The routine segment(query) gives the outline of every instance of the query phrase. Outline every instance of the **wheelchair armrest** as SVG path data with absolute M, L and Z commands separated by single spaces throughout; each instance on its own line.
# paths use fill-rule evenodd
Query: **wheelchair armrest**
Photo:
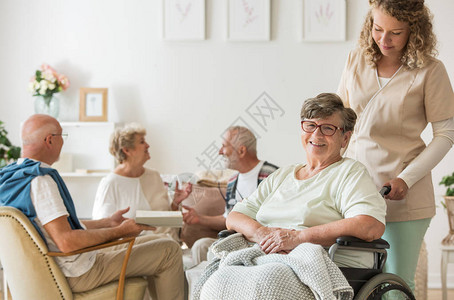
M 217 238 L 225 238 L 231 235 L 236 233 L 236 231 L 232 230 L 223 230 L 219 232 L 217 236 L 219 237 Z
M 389 243 L 385 240 L 381 239 L 377 239 L 370 242 L 365 241 L 355 237 L 349 236 L 343 236 L 336 239 L 336 243 L 339 245 L 343 246 L 347 246 L 363 248 L 384 249 L 389 249 L 390 247 Z

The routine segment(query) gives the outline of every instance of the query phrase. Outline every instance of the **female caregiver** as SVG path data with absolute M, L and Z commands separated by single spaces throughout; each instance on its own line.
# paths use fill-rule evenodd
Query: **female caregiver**
M 384 237 L 391 245 L 385 269 L 402 277 L 414 291 L 414 277 L 421 244 L 431 219 L 435 214 L 435 205 L 432 181 L 430 172 L 440 161 L 451 148 L 454 138 L 454 96 L 447 72 L 442 62 L 436 59 L 436 38 L 432 30 L 431 15 L 423 0 L 369 0 L 370 8 L 360 35 L 359 47 L 350 53 L 338 89 L 338 93 L 347 107 L 351 107 L 358 114 L 358 121 L 345 156 L 359 160 L 366 166 L 378 188 L 384 185 L 391 185 L 391 191 L 387 196 L 387 222 Z M 429 121 L 432 125 L 434 138 L 427 147 L 420 136 Z

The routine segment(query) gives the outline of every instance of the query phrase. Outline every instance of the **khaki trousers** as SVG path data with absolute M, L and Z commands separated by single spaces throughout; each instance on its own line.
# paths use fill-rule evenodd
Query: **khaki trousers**
M 127 268 L 126 277 L 147 276 L 149 292 L 153 299 L 162 300 L 175 300 L 184 298 L 184 279 L 182 261 L 182 254 L 180 246 L 174 240 L 148 235 L 137 237 L 130 256 Z M 99 286 L 113 281 L 118 280 L 127 246 L 127 244 L 125 244 L 101 250 L 97 254 L 95 263 L 89 271 L 81 276 L 67 278 L 70 286 L 74 292 L 80 292 L 92 289 Z
M 208 252 L 209 248 L 217 239 L 211 238 L 203 238 L 196 240 L 196 241 L 191 248 L 191 253 L 194 266 L 195 265 L 197 265 L 203 261 L 206 261 L 207 259 Z

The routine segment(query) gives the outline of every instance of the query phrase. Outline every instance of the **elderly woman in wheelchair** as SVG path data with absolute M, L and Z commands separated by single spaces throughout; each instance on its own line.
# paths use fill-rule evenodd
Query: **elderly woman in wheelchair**
M 381 264 L 373 253 L 355 246 L 353 250 L 338 249 L 332 263 L 324 249 L 335 243 L 339 236 L 348 236 L 365 241 L 372 241 L 380 238 L 385 228 L 386 205 L 364 166 L 358 162 L 341 156 L 341 150 L 347 146 L 356 121 L 356 114 L 349 108 L 345 108 L 338 95 L 325 93 L 304 101 L 301 113 L 301 139 L 306 155 L 306 163 L 293 165 L 279 169 L 262 182 L 252 195 L 235 206 L 227 219 L 227 228 L 238 233 L 218 241 L 211 247 L 216 257 L 207 268 L 196 289 L 195 298 L 210 299 L 352 299 L 353 290 L 337 266 L 360 269 L 377 267 L 381 270 Z M 302 283 L 301 287 L 293 282 L 295 278 Z M 343 244 L 350 244 L 353 240 L 349 240 Z M 379 258 L 387 259 L 380 253 Z M 249 248 L 248 243 L 255 245 Z M 256 266 L 251 268 L 243 266 Z

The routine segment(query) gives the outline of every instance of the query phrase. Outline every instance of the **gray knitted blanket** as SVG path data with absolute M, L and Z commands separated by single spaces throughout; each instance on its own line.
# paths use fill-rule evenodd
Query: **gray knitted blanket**
M 337 266 L 329 258 L 326 252 L 321 246 L 308 243 L 302 244 L 286 255 L 278 254 L 265 254 L 256 243 L 252 248 L 241 234 L 237 233 L 214 243 L 211 249 L 215 257 L 206 268 L 195 288 L 193 295 L 193 300 L 206 300 L 271 299 L 287 300 L 304 299 L 334 299 L 349 300 L 353 298 L 353 290 Z

